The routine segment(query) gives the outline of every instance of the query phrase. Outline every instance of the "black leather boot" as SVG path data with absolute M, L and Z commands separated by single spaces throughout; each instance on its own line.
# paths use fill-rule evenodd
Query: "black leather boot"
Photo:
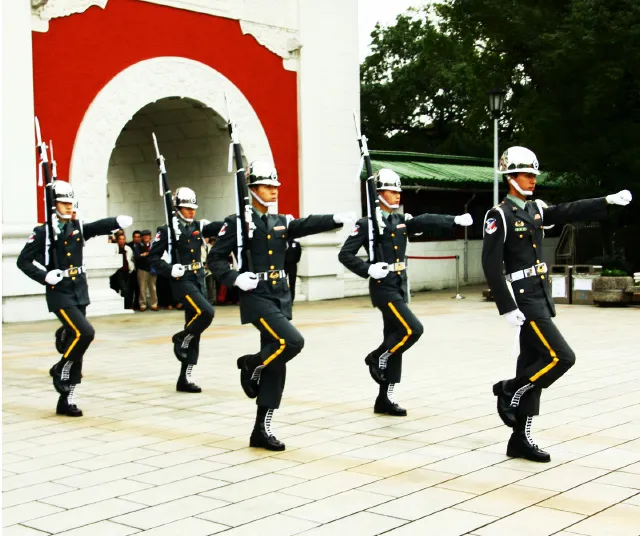
M 542 463 L 547 463 L 551 461 L 550 454 L 540 449 L 533 441 L 531 437 L 531 429 L 532 417 L 529 416 L 518 420 L 517 425 L 509 440 L 506 453 L 508 457 L 517 458 L 522 458 L 530 461 Z
M 68 332 L 63 325 L 56 330 L 55 335 L 55 348 L 60 354 L 64 354 L 68 346 L 67 342 L 68 336 Z
M 380 368 L 380 353 L 383 352 L 384 354 L 384 350 L 378 349 L 368 355 L 365 359 L 365 364 L 369 367 L 369 371 L 371 376 L 374 381 L 380 385 L 387 383 L 384 369 Z
M 408 412 L 395 401 L 393 393 L 395 384 L 381 384 L 379 394 L 375 402 L 374 409 L 374 413 L 385 414 L 392 416 L 406 416 Z
M 505 386 L 506 380 L 497 383 L 493 385 L 493 393 L 497 398 L 497 411 L 501 419 L 506 426 L 513 428 L 516 426 L 517 411 L 517 407 L 512 407 L 511 403 L 514 393 L 507 391 Z
M 172 337 L 172 341 L 174 345 L 174 354 L 179 361 L 183 361 L 187 359 L 188 355 L 189 346 L 191 342 L 194 337 L 194 335 L 184 331 L 176 334 Z
M 54 387 L 57 392 L 65 397 L 69 394 L 70 386 L 69 380 L 71 367 L 73 366 L 73 362 L 64 360 L 61 360 L 52 366 L 49 373 L 52 378 Z
M 178 392 L 199 393 L 202 391 L 201 387 L 192 382 L 191 376 L 193 365 L 183 363 L 181 367 L 181 372 L 178 380 L 176 385 L 176 389 Z
M 56 414 L 63 415 L 71 417 L 78 417 L 83 416 L 82 412 L 77 406 L 74 401 L 74 397 L 75 385 L 71 385 L 69 388 L 69 394 L 61 394 L 58 400 L 56 411 Z
M 269 409 L 265 407 L 259 406 L 257 411 L 256 422 L 250 438 L 250 447 L 262 448 L 273 451 L 285 451 L 285 444 L 280 441 L 272 434 L 271 427 L 271 422 L 273 415 L 273 409 Z
M 246 396 L 252 399 L 256 398 L 258 394 L 258 381 L 253 379 L 252 378 L 255 368 L 250 367 L 250 359 L 254 357 L 253 353 L 239 357 L 237 361 L 237 366 L 240 371 L 240 380 L 241 386 Z

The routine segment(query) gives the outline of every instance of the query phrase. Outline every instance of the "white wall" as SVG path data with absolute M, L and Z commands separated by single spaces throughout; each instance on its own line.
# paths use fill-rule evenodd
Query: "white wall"
M 2 23 L 2 195 L 2 271 L 3 321 L 26 319 L 36 304 L 41 317 L 47 315 L 46 310 L 42 310 L 44 306 L 43 287 L 23 275 L 16 266 L 16 259 L 37 221 L 35 146 L 31 33 L 31 10 L 28 2 L 5 1 L 0 3 Z
M 359 156 L 353 121 L 353 111 L 359 112 L 359 98 L 358 21 L 357 2 L 345 2 L 341 0 L 299 0 L 299 34 L 302 45 L 299 56 L 298 79 L 298 91 L 300 151 L 300 215 L 331 213 L 343 211 L 360 211 Z M 338 249 L 351 229 L 345 229 L 340 233 L 327 233 L 307 238 L 303 242 L 303 257 L 299 270 L 301 282 L 301 296 L 311 300 L 344 297 L 343 267 L 337 262 Z
M 127 124 L 118 138 L 110 160 L 107 185 L 110 214 L 130 214 L 134 219 L 134 226 L 128 230 L 128 236 L 133 229 L 150 229 L 154 235 L 157 227 L 165 223 L 164 204 L 160 196 L 157 163 L 150 133 L 155 132 L 161 152 L 164 156 L 169 184 L 173 192 L 180 186 L 190 187 L 197 193 L 199 207 L 197 214 L 198 219 L 221 220 L 235 210 L 233 174 L 227 171 L 229 140 L 225 122 L 213 111 L 194 101 L 186 99 L 163 99 L 140 110 Z

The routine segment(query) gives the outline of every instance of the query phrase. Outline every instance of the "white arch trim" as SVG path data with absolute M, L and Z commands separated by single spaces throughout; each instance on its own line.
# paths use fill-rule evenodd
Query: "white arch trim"
M 262 158 L 273 160 L 272 153 L 265 131 L 255 111 L 248 100 L 232 82 L 216 70 L 203 63 L 180 57 L 158 57 L 137 63 L 120 72 L 102 88 L 86 111 L 77 133 L 71 158 L 69 179 L 72 183 L 83 213 L 94 219 L 107 217 L 107 175 L 110 158 L 118 137 L 126 124 L 141 108 L 160 99 L 177 96 L 198 101 L 225 117 L 225 92 L 232 110 L 234 122 L 238 123 L 241 142 L 246 153 L 251 159 Z M 169 178 L 172 172 L 168 169 Z

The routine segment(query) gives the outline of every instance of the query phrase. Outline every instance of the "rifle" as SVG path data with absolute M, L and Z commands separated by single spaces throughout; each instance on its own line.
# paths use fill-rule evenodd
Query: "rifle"
M 368 148 L 366 136 L 361 134 L 356 115 L 354 110 L 354 120 L 357 138 L 361 154 L 361 159 L 360 174 L 364 163 L 367 176 L 365 181 L 367 208 L 369 251 L 369 258 L 371 263 L 380 262 L 384 262 L 384 258 L 381 239 L 385 226 L 381 211 Z
M 58 231 L 57 223 L 58 221 L 50 166 L 47 155 L 47 146 L 42 140 L 41 132 L 39 122 L 37 117 L 35 117 L 35 126 L 37 143 L 40 159 L 38 186 L 43 186 L 43 175 L 44 177 L 44 202 L 46 223 L 45 232 L 45 266 L 50 270 L 59 268 L 56 246 Z
M 156 154 L 156 160 L 159 170 L 159 178 L 160 196 L 164 198 L 165 217 L 168 231 L 168 251 L 171 258 L 171 264 L 181 264 L 178 247 L 178 241 L 181 234 L 178 220 L 172 197 L 172 193 L 169 186 L 167 176 L 164 156 L 160 153 L 156 136 L 152 132 L 152 136 Z
M 246 182 L 246 177 L 242 159 L 242 152 L 236 127 L 231 118 L 229 106 L 226 94 L 225 95 L 225 100 L 227 111 L 228 122 L 227 126 L 231 141 L 230 145 L 229 156 L 228 171 L 232 173 L 232 159 L 235 160 L 236 168 L 236 195 L 237 247 L 237 257 L 238 267 L 240 271 L 248 271 L 253 272 L 253 263 L 251 253 L 251 241 L 255 227 L 253 220 L 252 205 Z

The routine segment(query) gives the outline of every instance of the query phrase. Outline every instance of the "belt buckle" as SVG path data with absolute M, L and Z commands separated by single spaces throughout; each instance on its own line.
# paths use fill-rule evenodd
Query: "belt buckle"
M 196 270 L 201 268 L 201 263 L 197 262 L 195 262 L 190 265 L 191 270 Z
M 70 268 L 68 271 L 69 276 L 74 276 L 78 275 L 79 271 L 78 268 Z
M 279 271 L 273 271 L 268 273 L 270 274 L 268 275 L 269 279 L 278 279 L 280 278 L 280 274 Z
M 543 274 L 547 273 L 547 267 L 546 263 L 539 263 L 541 264 L 537 264 L 535 267 L 537 274 Z

